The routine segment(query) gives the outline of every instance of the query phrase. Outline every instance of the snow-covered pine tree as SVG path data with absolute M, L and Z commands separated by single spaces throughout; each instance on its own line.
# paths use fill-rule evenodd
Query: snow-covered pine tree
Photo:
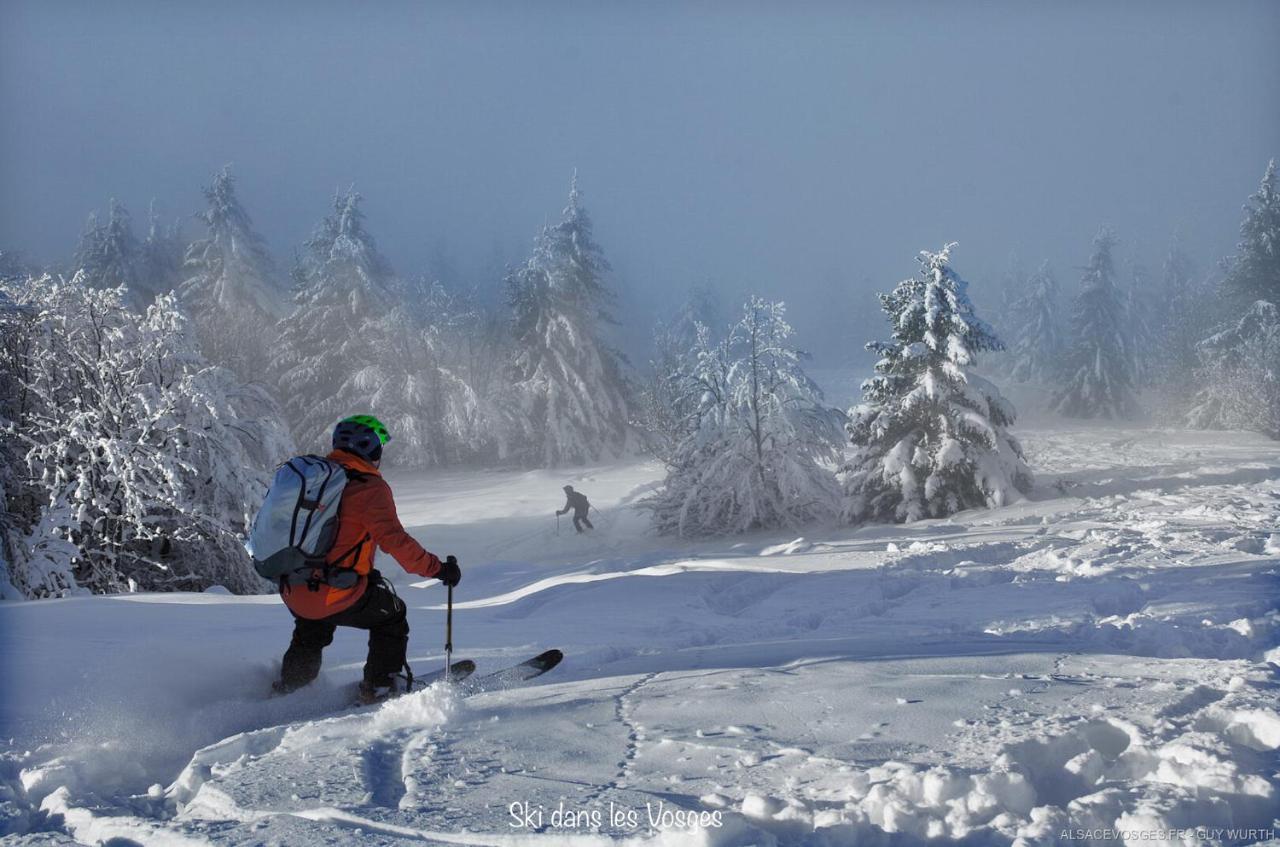
M 144 311 L 158 292 L 149 287 L 141 272 L 143 259 L 140 243 L 132 231 L 131 217 L 125 206 L 112 198 L 109 203 L 106 223 L 100 221 L 96 213 L 91 213 L 72 258 L 72 265 L 77 273 L 82 273 L 86 284 L 92 287 L 103 289 L 123 286 L 127 289 L 126 302 L 137 311 Z
M 681 406 L 692 409 L 692 421 L 668 463 L 668 474 L 659 492 L 642 502 L 660 533 L 696 536 L 736 533 L 761 528 L 796 527 L 810 522 L 834 518 L 838 511 L 839 488 L 832 467 L 840 454 L 840 413 L 824 405 L 821 390 L 804 374 L 801 363 L 806 354 L 795 348 L 784 305 L 753 297 L 745 304 L 743 316 L 722 343 L 713 342 L 708 328 L 699 324 L 695 347 L 685 355 L 679 378 Z
M 365 230 L 360 195 L 351 190 L 335 194 L 332 212 L 317 227 L 294 271 L 295 287 L 293 312 L 277 325 L 271 370 L 294 438 L 303 450 L 325 450 L 333 423 L 356 411 L 380 414 L 380 409 L 370 407 L 371 398 L 378 394 L 378 372 L 390 353 L 378 345 L 389 329 L 374 324 L 389 317 L 396 302 L 397 285 L 388 262 L 379 254 L 372 236 Z
M 1202 341 L 1198 347 L 1202 365 L 1200 382 L 1204 386 L 1197 404 L 1188 415 L 1188 423 L 1195 428 L 1238 429 L 1260 432 L 1280 441 L 1280 307 L 1268 301 L 1258 299 L 1233 326 Z
M 604 279 L 609 267 L 592 236 L 592 224 L 582 204 L 575 174 L 562 220 L 542 231 L 527 262 L 507 277 L 507 289 L 513 313 L 514 353 L 505 450 L 528 464 L 549 467 L 598 461 L 620 455 L 628 444 L 629 426 L 627 391 L 620 354 L 603 339 L 604 325 L 614 322 L 608 310 L 613 296 Z
M 1251 196 L 1244 208 L 1244 218 L 1240 227 L 1241 239 L 1235 256 L 1228 260 L 1224 289 L 1242 303 L 1249 304 L 1258 299 L 1280 305 L 1280 187 L 1277 183 L 1276 163 L 1274 159 L 1269 162 L 1258 192 Z
M 1017 440 L 1008 432 L 1016 413 L 994 385 L 973 372 L 978 353 L 1004 349 L 993 330 L 976 315 L 964 281 L 950 266 L 951 243 L 937 253 L 921 252 L 919 273 L 879 299 L 892 327 L 892 340 L 867 345 L 880 356 L 875 376 L 863 383 L 864 402 L 850 410 L 848 431 L 856 452 L 841 470 L 846 496 L 846 516 L 853 521 L 889 520 L 906 521 L 945 516 L 967 508 L 1002 506 L 1029 490 L 1032 478 Z
M 1093 241 L 1093 251 L 1081 282 L 1081 290 L 1074 303 L 1069 346 L 1064 358 L 1061 384 L 1051 403 L 1052 409 L 1063 416 L 1076 418 L 1131 418 L 1139 412 L 1133 393 L 1133 350 L 1128 336 L 1125 300 L 1115 281 L 1115 271 L 1112 253 L 1117 241 L 1109 229 L 1103 228 Z
M 1051 383 L 1056 376 L 1061 363 L 1062 342 L 1058 301 L 1059 287 L 1047 260 L 1027 279 L 1023 296 L 1015 309 L 1019 317 L 1010 353 L 1013 361 L 1010 377 L 1018 382 Z
M 261 501 L 270 467 L 292 449 L 265 396 L 241 388 L 227 371 L 210 367 L 199 356 L 173 295 L 160 295 L 142 316 L 124 307 L 120 288 L 89 288 L 80 274 L 70 282 L 49 277 L 2 285 L 10 301 L 26 312 L 25 320 L 5 325 L 4 376 L 23 385 L 21 400 L 5 408 L 25 479 L 19 493 L 21 527 L 10 564 L 10 581 L 27 597 L 58 596 L 66 592 L 201 589 L 217 583 L 239 593 L 262 589 L 241 542 L 253 511 Z
M 1227 261 L 1223 290 L 1236 302 L 1253 300 L 1234 323 L 1196 345 L 1201 364 L 1202 395 L 1188 417 L 1192 426 L 1249 429 L 1280 439 L 1280 189 L 1278 185 L 1275 160 L 1270 161 L 1260 188 L 1246 205 L 1237 254 Z
M 188 246 L 183 265 L 184 278 L 179 291 L 184 306 L 192 316 L 202 351 L 209 360 L 234 370 L 243 381 L 265 382 L 264 368 L 273 326 L 281 314 L 283 293 L 276 279 L 273 263 L 260 236 L 253 229 L 251 220 L 236 196 L 235 181 L 228 168 L 223 168 L 203 192 L 209 206 L 195 217 L 206 226 L 206 236 Z

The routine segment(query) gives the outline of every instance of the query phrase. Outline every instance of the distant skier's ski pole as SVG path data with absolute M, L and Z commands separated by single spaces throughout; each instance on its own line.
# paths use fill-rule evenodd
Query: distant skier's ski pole
M 560 515 L 561 514 L 557 513 L 556 518 L 557 527 L 556 531 L 556 535 L 559 536 L 560 534 Z

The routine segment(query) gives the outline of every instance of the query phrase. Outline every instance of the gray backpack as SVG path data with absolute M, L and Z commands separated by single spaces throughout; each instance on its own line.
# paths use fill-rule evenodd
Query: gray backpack
M 351 587 L 359 576 L 349 569 L 331 579 L 326 559 L 337 536 L 340 501 L 348 479 L 347 471 L 341 464 L 315 455 L 304 455 L 289 460 L 279 467 L 250 533 L 248 548 L 259 575 L 282 585 L 325 582 L 336 587 Z

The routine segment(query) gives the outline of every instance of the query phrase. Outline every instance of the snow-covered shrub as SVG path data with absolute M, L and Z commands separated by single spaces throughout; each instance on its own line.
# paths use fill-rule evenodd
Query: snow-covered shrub
M 1254 303 L 1234 326 L 1202 341 L 1199 346 L 1203 389 L 1198 402 L 1188 416 L 1189 425 L 1199 428 L 1240 429 L 1259 432 L 1280 440 L 1280 308 L 1275 304 L 1261 300 Z
M 593 238 L 591 222 L 581 203 L 575 177 L 561 222 L 542 230 L 530 259 L 507 277 L 508 298 L 513 311 L 514 356 L 502 453 L 530 465 L 549 467 L 597 461 L 619 456 L 628 445 L 629 411 L 621 357 L 603 338 L 603 325 L 614 322 L 608 311 L 613 296 L 604 279 L 609 267 Z
M 1029 490 L 1032 479 L 1018 443 L 1007 429 L 1015 420 L 1015 410 L 994 385 L 973 372 L 978 352 L 1002 350 L 1003 346 L 990 327 L 975 314 L 965 282 L 951 267 L 949 244 L 938 253 L 922 252 L 918 276 L 900 282 L 891 293 L 879 296 L 892 328 L 892 340 L 867 345 L 880 355 L 875 376 L 863 383 L 864 402 L 850 410 L 848 432 L 856 452 L 841 470 L 846 496 L 846 516 L 853 521 L 886 520 L 905 521 L 944 516 L 966 508 L 1002 506 Z
M 206 236 L 188 246 L 183 267 L 185 278 L 179 290 L 184 309 L 191 315 L 203 355 L 212 362 L 233 369 L 243 381 L 268 382 L 264 366 L 275 324 L 282 311 L 283 292 L 263 240 L 252 227 L 251 219 L 237 198 L 233 176 L 225 167 L 203 191 L 209 207 L 197 216 L 207 229 Z
M 203 588 L 218 583 L 234 591 L 249 592 L 262 588 L 241 542 L 253 511 L 260 502 L 273 464 L 289 454 L 293 446 L 276 422 L 269 398 L 240 386 L 227 371 L 209 366 L 198 354 L 174 295 L 160 295 L 141 316 L 124 307 L 124 289 L 91 289 L 80 274 L 70 281 L 47 277 L 2 285 L 19 317 L 5 322 L 4 380 L 18 393 L 6 395 L 6 452 L 19 459 L 18 473 L 6 481 L 8 499 L 10 580 L 26 597 L 55 596 L 77 590 L 101 592 Z
M 743 317 L 720 343 L 713 342 L 708 328 L 700 326 L 694 350 L 687 355 L 677 377 L 681 406 L 692 410 L 686 433 L 674 450 L 662 488 L 641 504 L 648 509 L 659 532 L 690 536 L 735 533 L 758 528 L 792 527 L 837 515 L 839 490 L 832 468 L 840 452 L 840 413 L 823 405 L 822 393 L 800 368 L 804 354 L 792 345 L 793 330 L 784 318 L 785 305 L 752 297 L 745 306 Z
M 1138 413 L 1138 407 L 1133 395 L 1134 352 L 1128 329 L 1126 299 L 1116 284 L 1112 252 L 1117 240 L 1105 227 L 1094 239 L 1093 251 L 1081 282 L 1082 288 L 1075 301 L 1072 318 L 1072 334 L 1062 370 L 1062 382 L 1051 403 L 1053 410 L 1062 415 L 1075 418 L 1132 418 Z

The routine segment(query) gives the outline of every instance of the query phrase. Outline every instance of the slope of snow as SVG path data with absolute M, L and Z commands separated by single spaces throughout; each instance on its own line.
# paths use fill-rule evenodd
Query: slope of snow
M 1280 664 L 1280 449 L 1254 435 L 1095 428 L 1019 432 L 1039 480 L 1032 498 L 1005 508 L 901 526 L 822 527 L 679 546 L 651 535 L 633 504 L 661 475 L 653 464 L 620 465 L 576 473 L 450 473 L 392 479 L 405 523 L 432 551 L 457 554 L 465 567 L 454 621 L 456 652 L 494 669 L 553 645 L 566 651 L 564 664 L 537 685 L 467 697 L 439 686 L 372 709 L 345 708 L 365 652 L 362 633 L 340 631 L 317 684 L 282 699 L 264 698 L 291 627 L 277 599 L 212 593 L 100 597 L 1 605 L 0 830 L 17 843 L 267 844 L 342 843 L 422 844 L 989 844 L 1124 843 L 1254 843 L 1280 816 L 1276 664 Z M 383 563 L 412 611 L 411 663 L 421 672 L 442 664 L 443 591 Z M 553 515 L 568 481 L 601 506 L 594 535 L 579 537 Z

